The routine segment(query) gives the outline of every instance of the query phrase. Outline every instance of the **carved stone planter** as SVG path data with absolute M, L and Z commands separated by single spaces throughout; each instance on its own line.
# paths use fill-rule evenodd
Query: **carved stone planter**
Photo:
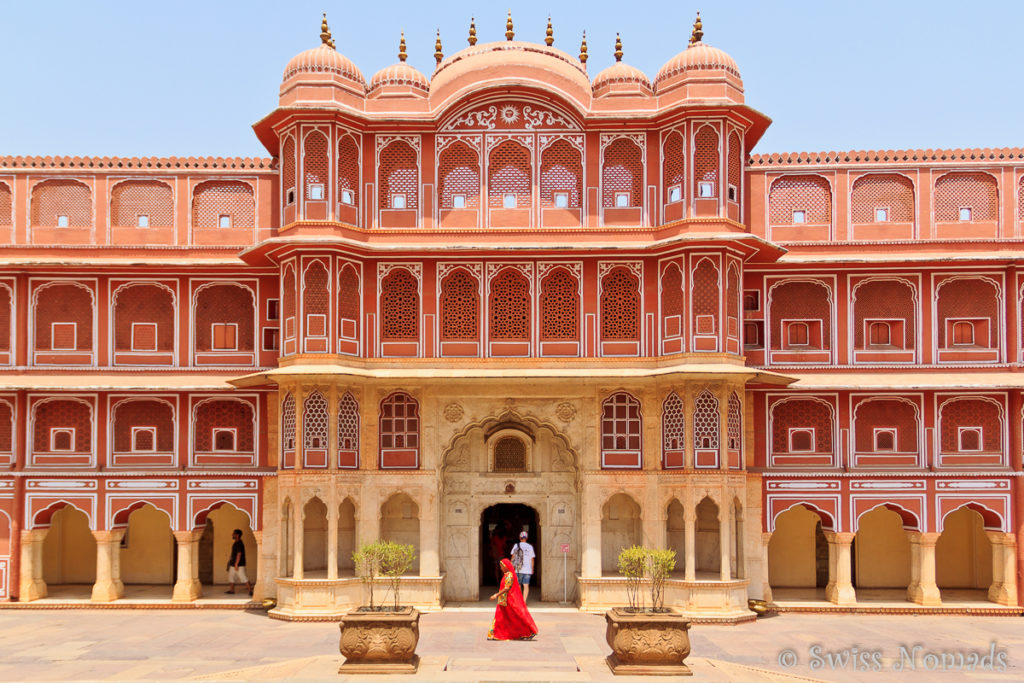
M 677 612 L 660 613 L 646 612 L 631 613 L 620 607 L 606 612 L 606 638 L 613 652 L 606 660 L 613 673 L 619 675 L 692 675 L 691 670 L 684 663 L 685 658 L 691 653 L 688 632 L 691 622 Z
M 384 612 L 354 611 L 342 617 L 340 625 L 340 652 L 346 659 L 338 671 L 343 674 L 398 673 L 416 673 L 420 658 L 415 652 L 419 637 L 419 611 L 409 606 L 396 611 Z

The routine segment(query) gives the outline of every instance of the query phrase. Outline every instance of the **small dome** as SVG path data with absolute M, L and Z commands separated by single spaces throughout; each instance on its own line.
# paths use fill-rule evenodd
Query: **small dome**
M 722 50 L 703 43 L 697 42 L 688 46 L 688 48 L 671 59 L 660 69 L 655 80 L 655 88 L 661 83 L 675 76 L 685 72 L 700 71 L 723 71 L 741 79 L 737 63 L 729 54 Z
M 398 62 L 379 71 L 372 76 L 369 86 L 370 93 L 387 86 L 398 86 L 405 87 L 427 94 L 429 89 L 429 81 L 425 75 L 405 62 Z
M 283 80 L 285 81 L 299 74 L 335 74 L 351 80 L 365 87 L 364 76 L 351 60 L 339 53 L 332 47 L 325 43 L 319 46 L 300 53 L 292 58 L 288 63 L 284 71 Z
M 611 94 L 636 94 L 651 95 L 653 91 L 648 77 L 640 70 L 621 62 L 623 56 L 621 39 L 617 34 L 614 54 L 616 61 L 613 65 L 603 70 L 594 78 L 592 86 L 595 97 Z
M 601 96 L 609 93 L 613 90 L 620 93 L 632 91 L 649 95 L 653 93 L 650 82 L 646 75 L 638 69 L 621 62 L 618 62 L 601 71 L 595 78 L 593 82 L 593 91 L 595 96 Z

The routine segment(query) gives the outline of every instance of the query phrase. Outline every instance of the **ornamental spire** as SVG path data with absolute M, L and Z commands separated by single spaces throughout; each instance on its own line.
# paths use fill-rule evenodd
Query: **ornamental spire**
M 475 18 L 471 16 L 471 22 L 469 30 L 468 43 L 470 46 L 474 46 L 477 42 L 475 22 Z
M 407 58 L 407 51 L 406 43 L 404 35 L 404 31 L 402 31 L 401 36 L 398 57 L 400 62 L 405 62 Z
M 444 57 L 442 44 L 439 27 L 437 30 L 437 35 L 435 43 L 435 51 L 434 56 L 436 62 L 439 66 Z
M 546 31 L 545 44 L 549 47 L 553 45 L 554 40 L 553 35 L 553 30 L 551 16 L 549 15 L 547 23 Z
M 328 24 L 326 17 L 326 12 L 324 12 L 321 27 L 321 31 L 320 36 L 323 44 L 328 46 L 334 49 L 335 45 Z
M 585 70 L 588 57 L 587 50 L 587 46 L 586 33 L 584 29 L 583 33 L 582 40 L 580 48 L 579 60 L 583 65 Z
M 614 54 L 616 62 L 621 62 L 623 55 L 622 44 L 621 39 L 619 33 L 617 33 L 615 46 L 615 50 Z
M 506 25 L 506 30 L 505 34 L 507 41 L 513 41 L 514 37 L 514 32 L 512 19 L 511 15 L 511 11 L 509 8 Z
M 703 35 L 702 24 L 699 11 L 698 10 L 693 27 L 693 29 L 689 43 L 691 45 L 701 42 Z

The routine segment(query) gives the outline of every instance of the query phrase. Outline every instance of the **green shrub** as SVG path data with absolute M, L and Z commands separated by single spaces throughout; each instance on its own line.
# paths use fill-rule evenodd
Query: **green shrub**
M 352 556 L 357 572 L 368 592 L 370 611 L 381 609 L 376 606 L 374 598 L 374 585 L 377 578 L 382 576 L 388 579 L 388 588 L 381 601 L 382 606 L 388 599 L 388 592 L 393 593 L 393 604 L 396 611 L 399 606 L 399 590 L 401 578 L 410 568 L 415 558 L 415 550 L 413 545 L 379 540 L 372 543 L 363 544 Z
M 621 550 L 618 556 L 618 570 L 626 579 L 627 600 L 629 604 L 628 610 L 634 612 L 643 608 L 640 587 L 644 574 L 647 561 L 647 550 L 640 546 L 632 546 Z

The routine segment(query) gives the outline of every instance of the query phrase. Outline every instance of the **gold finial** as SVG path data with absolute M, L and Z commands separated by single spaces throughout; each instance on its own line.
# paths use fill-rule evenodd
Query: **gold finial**
M 406 43 L 404 35 L 404 31 L 402 31 L 401 36 L 398 57 L 400 62 L 405 62 L 407 58 Z
M 326 13 L 323 13 L 323 17 L 321 25 L 321 31 L 320 36 L 323 44 L 327 45 L 332 48 L 335 47 L 328 24 L 326 17 Z
M 584 29 L 580 50 L 579 59 L 582 64 L 586 69 L 586 64 L 588 59 L 586 33 Z
M 508 15 L 506 25 L 506 30 L 505 34 L 507 41 L 511 41 L 514 39 L 514 35 L 513 24 L 511 14 L 511 10 L 508 10 Z
M 615 50 L 614 54 L 616 62 L 621 62 L 623 55 L 622 44 L 621 39 L 619 33 L 617 33 L 615 46 Z
M 554 41 L 553 36 L 553 30 L 552 23 L 550 15 L 549 15 L 547 23 L 546 32 L 545 43 L 548 47 L 552 46 Z
M 699 11 L 698 10 L 693 27 L 693 29 L 689 43 L 691 45 L 701 42 L 703 35 L 702 24 Z
M 471 22 L 469 31 L 468 44 L 473 47 L 477 42 L 475 22 L 475 18 L 471 16 Z
M 442 43 L 440 35 L 440 31 L 441 30 L 437 29 L 437 35 L 435 43 L 435 51 L 434 56 L 437 64 L 439 65 L 444 58 L 443 51 Z

